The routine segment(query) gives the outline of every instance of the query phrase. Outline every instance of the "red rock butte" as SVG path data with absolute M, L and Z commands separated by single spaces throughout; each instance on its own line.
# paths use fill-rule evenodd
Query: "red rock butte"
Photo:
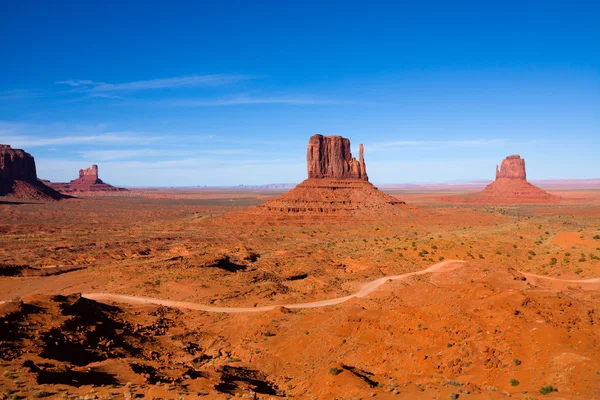
M 63 193 L 75 193 L 98 192 L 108 192 L 127 191 L 127 189 L 112 186 L 103 182 L 99 177 L 99 169 L 97 165 L 93 165 L 89 168 L 79 170 L 79 177 L 67 183 L 47 183 L 55 189 Z
M 349 139 L 338 136 L 332 136 L 326 137 L 317 133 L 309 139 L 307 155 L 308 178 L 357 179 L 368 181 L 364 159 L 364 146 L 360 144 L 360 153 L 358 162 L 351 154 Z
M 536 186 L 530 183 L 526 179 L 526 173 L 525 160 L 518 155 L 510 155 L 503 160 L 500 167 L 496 166 L 496 179 L 491 183 L 481 192 L 464 195 L 443 197 L 443 200 L 455 202 L 482 203 L 498 204 L 541 203 L 552 203 L 560 201 L 560 197 L 550 194 Z
M 526 180 L 525 160 L 520 157 L 520 155 L 511 155 L 501 162 L 500 170 L 496 165 L 496 180 L 504 178 L 509 179 L 513 179 Z
M 93 164 L 91 168 L 83 169 L 79 169 L 79 178 L 75 179 L 70 182 L 72 184 L 86 184 L 90 185 L 97 184 L 103 184 L 104 182 L 98 178 L 98 166 Z
M 5 196 L 10 198 L 28 200 L 58 200 L 65 197 L 38 180 L 35 162 L 33 156 L 21 149 L 14 149 L 9 145 L 0 144 L 0 196 Z
M 343 217 L 358 215 L 368 218 L 383 218 L 393 216 L 408 216 L 414 210 L 401 201 L 380 191 L 369 182 L 364 159 L 364 148 L 362 144 L 359 146 L 360 152 L 358 161 L 351 155 L 349 139 L 338 136 L 323 136 L 318 134 L 312 136 L 309 140 L 307 152 L 307 166 L 308 178 L 288 192 L 246 212 L 256 216 L 275 216 L 282 221 L 297 217 Z

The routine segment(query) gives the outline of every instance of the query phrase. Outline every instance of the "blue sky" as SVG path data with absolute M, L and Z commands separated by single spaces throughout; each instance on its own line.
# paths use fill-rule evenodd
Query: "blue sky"
M 102 180 L 125 186 L 178 186 L 256 184 L 299 182 L 306 177 L 306 143 L 313 133 L 350 137 L 354 150 L 363 142 L 369 176 L 374 183 L 433 182 L 493 179 L 495 167 L 507 154 L 519 153 L 526 159 L 529 178 L 600 178 L 600 6 L 598 2 L 520 1 L 325 2 L 259 1 L 171 2 L 145 1 L 26 1 L 2 1 L 0 20 L 0 141 L 26 150 L 36 157 L 39 177 L 60 182 L 76 178 L 78 169 L 98 163 Z

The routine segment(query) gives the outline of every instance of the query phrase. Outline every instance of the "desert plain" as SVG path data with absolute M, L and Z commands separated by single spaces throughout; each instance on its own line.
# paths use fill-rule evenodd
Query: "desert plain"
M 6 200 L 0 206 L 0 398 L 283 398 L 316 399 L 400 398 L 431 399 L 483 398 L 554 399 L 600 399 L 600 190 L 552 190 L 561 200 L 550 204 L 490 204 L 456 200 L 465 194 L 456 192 L 388 190 L 386 194 L 406 203 L 401 214 L 392 218 L 374 212 L 368 219 L 345 216 L 272 217 L 259 208 L 285 190 L 245 189 L 139 189 L 49 202 Z M 354 296 L 368 283 L 392 275 L 363 297 Z M 331 305 L 310 303 L 345 298 Z

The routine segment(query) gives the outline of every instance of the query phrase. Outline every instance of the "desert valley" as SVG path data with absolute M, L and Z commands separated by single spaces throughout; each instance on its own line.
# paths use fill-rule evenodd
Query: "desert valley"
M 496 180 L 480 192 L 460 190 L 379 190 L 368 181 L 368 156 L 361 145 L 358 160 L 351 156 L 349 139 L 314 135 L 309 140 L 307 154 L 308 178 L 289 191 L 263 188 L 197 189 L 118 189 L 99 180 L 98 167 L 80 171 L 78 180 L 60 184 L 39 180 L 32 155 L 5 145 L 0 148 L 0 301 L 0 398 L 257 398 L 340 399 L 379 398 L 452 399 L 485 398 L 554 399 L 600 398 L 600 190 L 568 188 L 546 192 L 528 182 L 523 157 L 508 156 L 496 171 Z
M 0 1 L 0 400 L 59 399 L 86 400 L 192 400 L 201 399 L 392 400 L 600 400 L 600 2 L 534 1 L 242 1 L 138 1 Z

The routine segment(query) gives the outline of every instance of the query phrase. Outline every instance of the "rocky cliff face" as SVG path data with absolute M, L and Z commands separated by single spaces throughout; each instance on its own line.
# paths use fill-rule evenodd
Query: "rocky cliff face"
M 501 164 L 500 168 L 496 167 L 496 179 L 506 178 L 513 179 L 526 180 L 525 160 L 518 155 L 510 155 L 503 160 Z
M 6 196 L 10 198 L 32 200 L 58 200 L 65 197 L 37 179 L 37 175 L 35 163 L 33 156 L 21 149 L 13 149 L 12 146 L 0 144 L 0 196 Z
M 0 179 L 9 180 L 16 180 L 33 181 L 37 180 L 37 176 L 34 158 L 28 153 L 20 149 L 14 149 L 9 145 L 0 145 Z
M 313 136 L 309 139 L 307 155 L 308 178 L 357 179 L 368 181 L 364 159 L 364 149 L 361 143 L 360 150 L 359 161 L 352 157 L 349 139 L 338 136 L 325 136 L 318 134 Z
M 79 169 L 79 178 L 75 179 L 70 182 L 72 184 L 85 184 L 90 185 L 97 184 L 101 184 L 104 182 L 98 178 L 98 165 L 92 165 L 91 168 L 83 169 Z

